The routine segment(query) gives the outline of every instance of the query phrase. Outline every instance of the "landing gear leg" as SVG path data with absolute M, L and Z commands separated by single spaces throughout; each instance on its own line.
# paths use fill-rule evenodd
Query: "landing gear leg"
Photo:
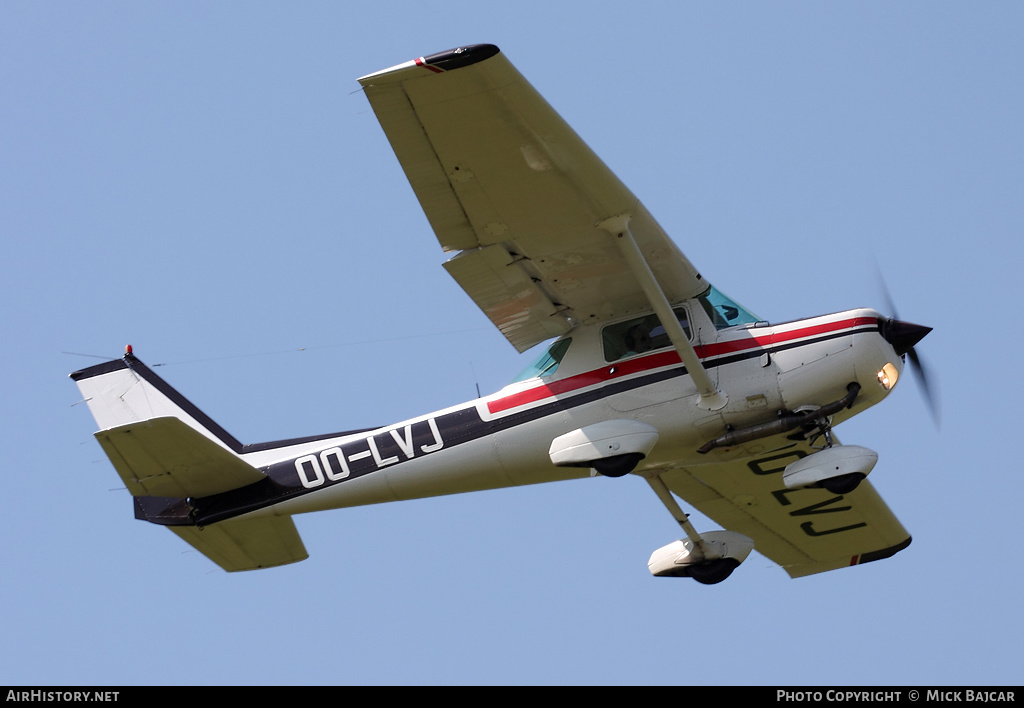
M 704 541 L 689 521 L 689 517 L 680 507 L 659 474 L 647 478 L 649 485 L 675 519 L 686 535 L 701 554 L 705 555 Z

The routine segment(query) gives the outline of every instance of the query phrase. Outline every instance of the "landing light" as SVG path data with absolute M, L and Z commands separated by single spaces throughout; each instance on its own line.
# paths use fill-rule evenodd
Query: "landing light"
M 897 368 L 892 363 L 888 363 L 877 373 L 878 381 L 885 390 L 889 391 L 896 385 L 899 375 Z

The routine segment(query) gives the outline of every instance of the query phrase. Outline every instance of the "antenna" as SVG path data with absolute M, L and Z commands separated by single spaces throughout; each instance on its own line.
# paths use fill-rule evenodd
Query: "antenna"
M 470 360 L 470 366 L 473 376 L 475 384 L 477 399 L 482 397 L 479 384 L 473 363 Z

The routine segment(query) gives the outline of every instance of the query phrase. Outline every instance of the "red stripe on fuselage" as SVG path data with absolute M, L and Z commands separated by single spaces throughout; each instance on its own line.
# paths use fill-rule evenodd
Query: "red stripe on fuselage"
M 539 386 L 489 402 L 488 411 L 493 414 L 608 381 L 680 363 L 680 357 L 673 349 L 605 366 L 597 369 Z M 802 338 L 840 331 L 877 323 L 876 318 L 860 317 L 808 327 L 701 346 L 695 348 L 698 357 L 703 359 L 775 345 Z

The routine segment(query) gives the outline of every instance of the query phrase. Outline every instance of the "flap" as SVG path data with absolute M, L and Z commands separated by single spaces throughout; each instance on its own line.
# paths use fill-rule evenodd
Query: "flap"
M 538 342 L 565 334 L 571 327 L 569 320 L 559 312 L 559 308 L 537 284 L 526 270 L 516 264 L 512 255 L 500 244 L 463 252 L 445 263 L 445 268 L 467 293 L 471 293 L 478 306 L 520 352 Z

